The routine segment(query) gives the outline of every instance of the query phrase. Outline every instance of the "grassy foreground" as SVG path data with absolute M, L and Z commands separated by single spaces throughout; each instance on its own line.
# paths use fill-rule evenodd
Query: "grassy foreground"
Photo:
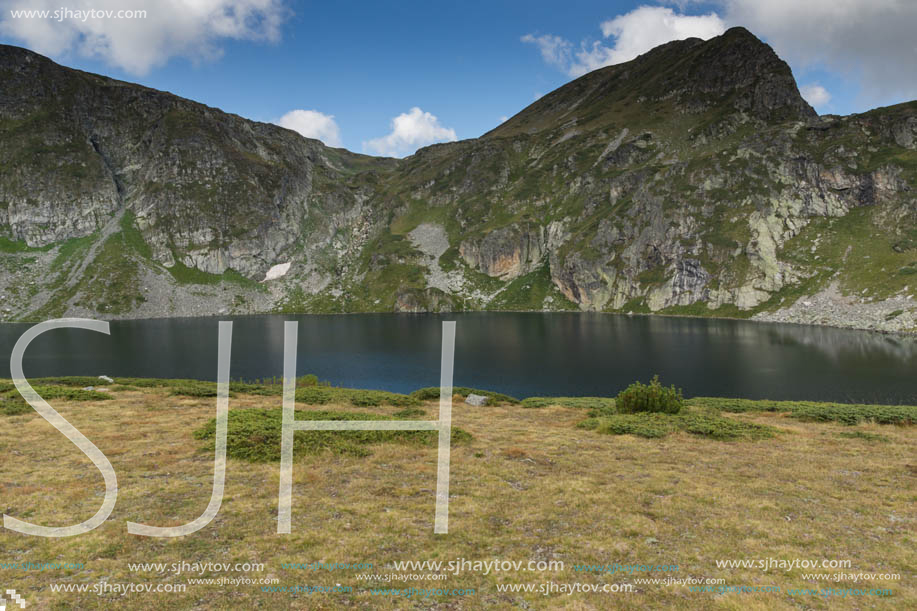
M 126 520 L 165 527 L 197 519 L 208 504 L 212 481 L 213 383 L 120 379 L 99 389 L 99 379 L 34 380 L 35 389 L 107 455 L 119 478 L 118 502 L 108 521 L 88 534 L 60 539 L 30 537 L 0 528 L 0 590 L 15 589 L 33 609 L 429 608 L 728 609 L 916 608 L 917 408 L 858 406 L 695 398 L 676 416 L 616 414 L 613 400 L 600 398 L 530 398 L 521 402 L 497 394 L 495 406 L 471 407 L 455 397 L 449 535 L 432 534 L 437 447 L 431 432 L 296 433 L 292 534 L 276 534 L 279 457 L 279 384 L 233 384 L 225 496 L 217 518 L 197 533 L 169 540 L 128 535 Z M 100 506 L 104 491 L 101 476 L 82 453 L 22 402 L 10 384 L 0 382 L 0 509 L 11 517 L 53 527 L 89 519 Z M 309 386 L 297 389 L 298 419 L 436 419 L 435 392 L 426 389 L 410 395 Z M 522 561 L 523 570 L 395 568 L 401 561 Z M 729 568 L 716 561 L 850 560 L 848 568 Z M 123 592 L 124 585 L 182 585 L 184 592 Z M 475 590 L 471 593 L 392 595 L 391 588 Z M 579 587 L 610 585 L 619 592 L 564 592 L 575 584 Z M 53 591 L 63 585 L 89 585 L 85 593 Z M 898 578 L 851 578 L 863 574 L 898 574 Z M 373 567 L 328 569 L 335 563 Z M 178 571 L 180 564 L 212 563 Z M 534 592 L 506 590 L 532 584 Z

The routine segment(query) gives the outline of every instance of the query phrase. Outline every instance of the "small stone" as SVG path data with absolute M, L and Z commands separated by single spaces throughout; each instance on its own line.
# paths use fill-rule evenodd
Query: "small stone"
M 465 402 L 466 404 L 478 407 L 486 405 L 488 401 L 488 397 L 471 393 L 466 397 Z

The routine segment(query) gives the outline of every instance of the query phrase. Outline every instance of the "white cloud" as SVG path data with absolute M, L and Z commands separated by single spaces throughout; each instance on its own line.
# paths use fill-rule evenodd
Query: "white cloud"
M 443 127 L 435 116 L 428 112 L 424 112 L 418 107 L 412 107 L 408 113 L 403 113 L 391 120 L 392 131 L 386 136 L 368 141 L 363 143 L 363 149 L 374 152 L 379 155 L 399 157 L 413 153 L 416 149 L 436 142 L 455 141 L 457 137 L 454 129 Z
M 227 39 L 277 42 L 280 38 L 280 26 L 291 13 L 282 0 L 159 0 L 154 3 L 135 0 L 47 0 L 0 0 L 0 35 L 16 39 L 37 52 L 57 57 L 74 52 L 86 57 L 97 58 L 131 73 L 141 75 L 175 57 L 186 57 L 195 61 L 216 59 L 222 55 L 220 42 Z M 28 10 L 62 11 L 62 4 L 71 13 L 57 13 L 59 18 L 13 17 L 11 11 Z M 111 11 L 111 15 L 130 10 L 146 12 L 145 18 L 130 19 L 99 16 L 102 12 Z M 94 10 L 96 14 L 87 17 L 83 11 Z
M 506 122 L 509 118 L 509 117 L 504 115 L 499 118 L 499 122 L 502 123 Z
M 819 108 L 824 107 L 831 101 L 831 94 L 822 86 L 814 83 L 801 86 L 800 89 L 800 93 L 805 100 L 814 107 Z
M 890 99 L 917 99 L 917 46 L 915 32 L 917 21 L 917 2 L 911 0 L 716 0 L 723 8 L 724 19 L 730 24 L 741 25 L 768 41 L 781 56 L 797 68 L 822 67 L 859 83 L 861 101 L 873 103 Z
M 696 16 L 678 14 L 670 8 L 654 6 L 640 6 L 632 11 L 604 22 L 600 25 L 604 38 L 614 38 L 614 46 L 606 46 L 602 41 L 582 42 L 575 51 L 573 44 L 559 36 L 549 35 L 535 36 L 531 34 L 521 37 L 523 42 L 536 44 L 546 62 L 575 77 L 605 66 L 625 62 L 665 42 L 693 37 L 707 39 L 721 34 L 726 28 L 724 21 L 714 13 Z
M 320 140 L 328 146 L 337 147 L 342 147 L 339 127 L 335 121 L 333 115 L 327 115 L 315 110 L 305 110 L 297 109 L 289 112 L 273 123 L 295 131 L 306 137 Z
M 570 61 L 572 46 L 570 42 L 558 36 L 548 34 L 546 35 L 536 36 L 532 34 L 528 34 L 521 37 L 521 42 L 531 43 L 537 45 L 545 62 L 561 69 L 565 70 Z
M 628 61 L 653 48 L 667 42 L 695 37 L 704 39 L 708 39 L 722 34 L 727 29 L 722 19 L 714 13 L 696 16 L 677 14 L 671 8 L 642 6 L 630 12 L 601 23 L 601 29 L 605 37 L 615 37 L 615 46 L 607 51 L 607 62 L 612 63 L 620 63 Z

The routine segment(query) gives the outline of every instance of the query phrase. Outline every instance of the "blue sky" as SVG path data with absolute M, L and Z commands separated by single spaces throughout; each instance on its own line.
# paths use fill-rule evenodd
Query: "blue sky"
M 708 37 L 731 25 L 744 25 L 770 43 L 789 61 L 800 84 L 819 111 L 843 114 L 915 98 L 915 43 L 908 42 L 917 23 L 917 12 L 910 7 L 874 10 L 883 0 L 847 0 L 856 10 L 837 11 L 835 1 L 812 0 L 803 7 L 798 1 L 719 0 L 712 2 L 489 1 L 295 2 L 276 0 L 162 0 L 158 2 L 97 0 L 0 0 L 0 41 L 37 50 L 66 65 L 162 89 L 256 120 L 275 121 L 297 109 L 311 112 L 289 116 L 287 125 L 360 153 L 404 155 L 431 141 L 476 137 L 586 69 L 631 56 L 686 32 Z M 12 17 L 11 9 L 57 9 L 66 4 L 72 9 L 146 9 L 145 19 L 121 20 L 106 17 L 51 19 Z M 841 43 L 839 39 L 858 29 L 872 39 Z M 392 120 L 401 115 L 400 128 L 393 131 Z

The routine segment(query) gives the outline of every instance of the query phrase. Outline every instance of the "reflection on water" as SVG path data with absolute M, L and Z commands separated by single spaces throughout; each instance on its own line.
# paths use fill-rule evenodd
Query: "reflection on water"
M 455 384 L 492 389 L 520 396 L 545 395 L 612 395 L 635 379 L 647 380 L 657 372 L 663 381 L 684 388 L 686 396 L 705 395 L 917 404 L 917 342 L 911 338 L 818 327 L 721 320 L 572 313 L 471 313 L 450 315 L 420 315 L 262 316 L 234 317 L 232 377 L 248 379 L 282 375 L 283 320 L 299 320 L 299 374 L 313 373 L 338 385 L 405 391 L 438 384 L 440 321 L 457 320 Z M 26 353 L 26 375 L 109 375 L 216 379 L 217 318 L 187 318 L 111 322 L 111 336 L 80 330 L 55 330 L 37 338 Z M 9 376 L 9 355 L 16 340 L 29 325 L 0 324 L 0 375 Z

